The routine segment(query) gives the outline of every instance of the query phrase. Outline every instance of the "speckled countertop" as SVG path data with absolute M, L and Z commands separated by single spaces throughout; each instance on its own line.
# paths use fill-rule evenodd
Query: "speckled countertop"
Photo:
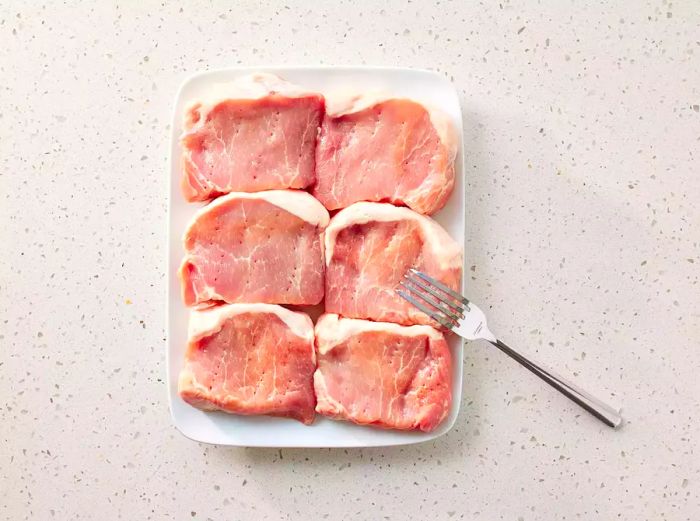
M 279 3 L 130 2 L 75 5 L 71 2 L 5 2 L 0 9 L 0 238 L 5 246 L 0 262 L 0 519 L 124 519 L 269 520 L 283 519 L 494 520 L 700 520 L 700 29 L 698 2 L 503 2 L 388 2 Z M 623 409 L 627 424 L 617 433 L 602 426 L 486 344 L 468 345 L 461 415 L 451 433 L 424 445 L 360 450 L 258 450 L 199 445 L 184 438 L 171 426 L 164 383 L 166 181 L 170 108 L 180 82 L 195 71 L 239 64 L 393 64 L 432 68 L 446 74 L 460 90 L 464 111 L 467 184 L 467 257 L 470 297 L 487 305 L 494 331 Z

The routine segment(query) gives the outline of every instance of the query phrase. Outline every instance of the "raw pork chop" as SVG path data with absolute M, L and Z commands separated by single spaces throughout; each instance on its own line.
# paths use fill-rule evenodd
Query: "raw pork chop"
M 179 378 L 179 393 L 183 400 L 203 410 L 217 410 L 244 415 L 263 414 L 290 417 L 307 424 L 313 422 L 315 401 L 313 378 L 315 363 L 313 323 L 307 315 L 270 304 L 231 304 L 191 312 L 189 328 L 189 339 L 184 365 Z
M 430 318 L 395 293 L 398 283 L 409 268 L 419 269 L 457 291 L 460 287 L 462 260 L 461 247 L 434 221 L 407 208 L 396 207 L 389 204 L 361 202 L 353 205 L 339 212 L 331 221 L 326 231 L 325 240 L 326 276 L 325 311 L 349 317 L 394 322 L 405 325 L 416 324 L 435 324 Z
M 324 119 L 316 152 L 316 182 L 312 193 L 330 210 L 344 208 L 357 201 L 377 201 L 405 205 L 420 213 L 431 214 L 443 207 L 454 186 L 454 164 L 457 148 L 457 137 L 451 124 L 445 115 L 408 99 L 356 97 L 347 104 L 332 110 L 329 103 L 328 113 Z
M 190 201 L 203 201 L 231 191 L 257 192 L 262 190 L 306 187 L 314 183 L 315 148 L 319 124 L 324 112 L 324 99 L 320 94 L 308 92 L 273 75 L 260 73 L 240 78 L 230 84 L 218 85 L 208 98 L 198 102 L 188 109 L 185 118 L 185 132 L 182 137 L 184 174 L 181 187 L 185 198 Z
M 253 194 L 233 193 L 220 197 L 198 211 L 186 230 L 184 240 L 186 255 L 180 267 L 183 299 L 187 306 L 213 300 L 229 302 L 256 302 L 286 304 L 317 304 L 322 300 L 324 292 L 324 267 L 321 235 L 329 220 L 328 212 L 318 201 L 305 192 L 284 190 L 261 192 Z
M 314 386 L 318 402 L 315 410 L 321 414 L 362 424 L 369 424 L 386 428 L 432 430 L 448 415 L 451 401 L 451 362 L 449 349 L 443 335 L 429 326 L 401 326 L 394 324 L 343 318 L 333 315 L 322 315 L 315 327 L 318 368 L 314 374 Z

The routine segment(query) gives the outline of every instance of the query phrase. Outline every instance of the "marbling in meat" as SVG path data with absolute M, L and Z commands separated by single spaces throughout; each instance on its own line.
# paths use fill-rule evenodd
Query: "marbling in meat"
M 209 301 L 287 304 L 317 304 L 322 300 L 324 292 L 324 272 L 322 234 L 329 220 L 328 211 L 307 192 L 287 190 L 252 193 L 231 193 L 218 198 L 198 211 L 186 229 L 184 240 L 186 254 L 179 271 L 184 303 L 189 306 Z
M 462 248 L 433 220 L 409 209 L 381 203 L 360 202 L 342 210 L 332 218 L 325 233 L 326 280 L 325 285 L 325 310 L 329 313 L 335 313 L 348 317 L 393 322 L 406 325 L 423 324 L 437 325 L 429 317 L 396 294 L 396 288 L 409 267 L 418 269 L 459 292 L 462 267 Z
M 447 116 L 436 110 L 430 110 L 415 101 L 395 98 L 381 99 L 360 96 L 333 109 L 329 100 L 328 114 L 324 117 L 316 153 L 316 183 L 311 192 L 330 210 L 342 208 L 359 201 L 388 202 L 399 205 L 405 205 L 422 214 L 432 214 L 444 206 L 453 188 L 455 175 L 454 162 L 457 150 L 457 136 Z
M 183 400 L 202 410 L 216 410 L 245 415 L 269 415 L 289 417 L 308 424 L 314 420 L 315 397 L 313 387 L 313 373 L 316 365 L 315 360 L 313 324 L 308 316 L 276 305 L 262 304 L 230 304 L 191 312 L 188 345 L 178 384 L 179 393 Z
M 319 318 L 315 328 L 318 367 L 314 375 L 314 384 L 317 400 L 316 411 L 321 414 L 358 423 L 396 429 L 417 429 L 430 432 L 441 423 L 449 412 L 451 401 L 451 359 L 449 349 L 442 334 L 429 326 L 400 326 L 395 324 L 344 318 L 327 314 Z
M 218 85 L 204 98 L 194 104 L 187 110 L 185 118 L 185 131 L 181 139 L 183 150 L 183 166 L 182 191 L 188 201 L 203 201 L 231 191 L 253 192 L 271 189 L 304 188 L 314 183 L 315 177 L 315 149 L 319 125 L 324 112 L 324 98 L 319 94 L 306 91 L 271 74 L 256 73 L 239 79 L 229 84 Z

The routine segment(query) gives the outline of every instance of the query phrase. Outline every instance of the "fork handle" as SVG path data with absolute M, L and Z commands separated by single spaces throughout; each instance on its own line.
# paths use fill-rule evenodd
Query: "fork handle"
M 552 371 L 540 366 L 514 350 L 501 341 L 496 339 L 495 341 L 487 340 L 504 353 L 516 361 L 550 385 L 591 414 L 607 425 L 615 429 L 619 427 L 622 423 L 622 418 L 618 411 L 578 387 Z

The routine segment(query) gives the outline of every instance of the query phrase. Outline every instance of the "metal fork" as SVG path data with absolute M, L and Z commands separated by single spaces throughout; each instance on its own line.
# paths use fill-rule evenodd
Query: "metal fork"
M 396 288 L 398 294 L 447 329 L 468 340 L 484 339 L 512 358 L 598 419 L 616 430 L 622 423 L 622 418 L 619 412 L 562 377 L 523 356 L 496 338 L 494 334 L 488 329 L 484 313 L 472 302 L 435 279 L 418 270 L 410 269 L 404 276 L 400 284 L 403 289 Z

